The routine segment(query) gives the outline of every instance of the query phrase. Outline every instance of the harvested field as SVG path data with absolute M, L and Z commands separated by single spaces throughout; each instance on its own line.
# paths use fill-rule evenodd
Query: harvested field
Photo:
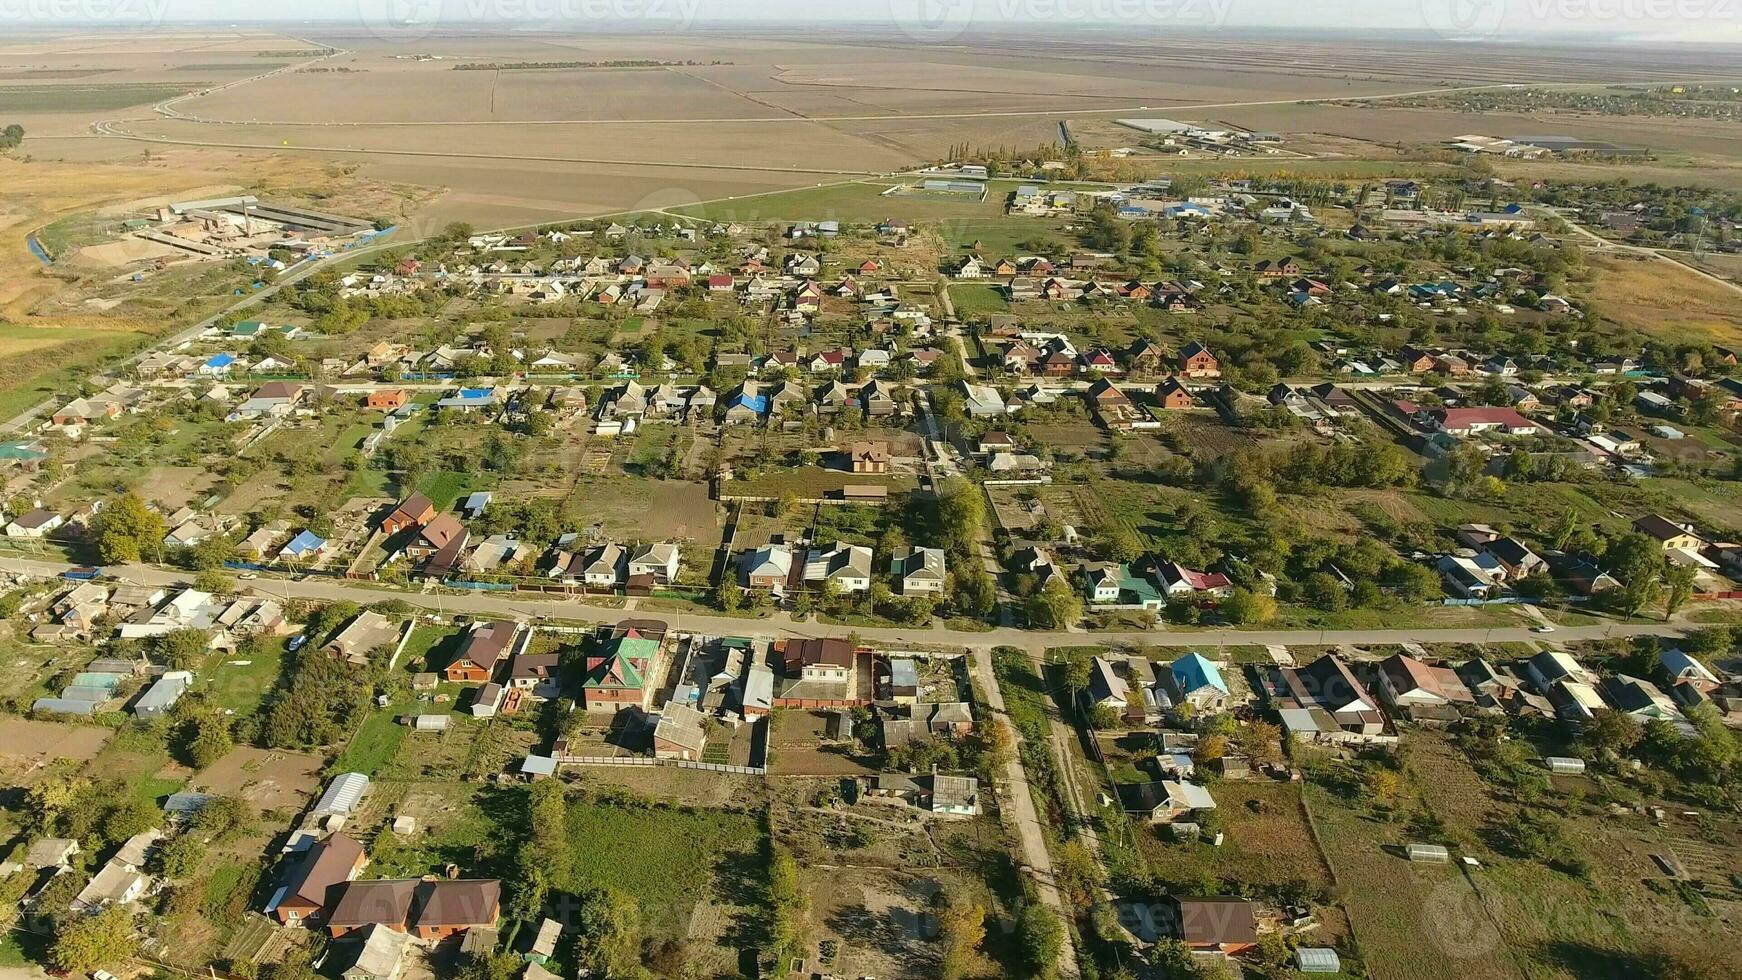
M 1596 283 L 1604 317 L 1650 335 L 1675 340 L 1701 336 L 1719 344 L 1742 344 L 1742 313 L 1738 312 L 1737 292 L 1671 263 L 1637 257 L 1593 253 L 1588 260 L 1598 274 Z
M 791 710 L 777 713 L 774 717 L 769 740 L 771 759 L 770 774 L 782 776 L 873 776 L 877 770 L 870 764 L 873 760 L 859 756 L 857 743 L 830 744 L 824 736 L 827 712 Z

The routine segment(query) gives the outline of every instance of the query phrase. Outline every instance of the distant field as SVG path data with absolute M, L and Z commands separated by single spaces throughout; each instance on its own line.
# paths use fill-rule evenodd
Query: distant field
M 767 194 L 709 204 L 673 209 L 673 213 L 719 221 L 758 222 L 790 220 L 836 220 L 848 222 L 873 222 L 888 218 L 916 221 L 946 220 L 953 218 L 994 218 L 1003 212 L 1003 194 L 996 189 L 986 202 L 913 195 L 881 195 L 895 183 L 868 180 L 830 186 Z
M 211 63 L 179 65 L 170 70 L 177 72 L 201 71 L 206 72 L 232 72 L 261 73 L 285 66 L 287 62 L 262 61 L 254 63 Z
M 205 82 L 192 82 L 184 84 L 147 83 L 75 85 L 16 85 L 0 86 L 0 111 L 21 112 L 77 112 L 100 111 L 153 103 L 205 86 Z
M 113 357 L 126 353 L 148 342 L 148 335 L 124 329 L 109 330 L 78 328 L 47 330 L 0 323 L 0 421 L 9 418 L 45 399 L 71 381 Z
M 1608 319 L 1670 341 L 1704 337 L 1716 343 L 1742 344 L 1742 296 L 1732 289 L 1667 262 L 1631 257 L 1621 257 L 1592 253 L 1587 260 L 1598 273 L 1594 294 L 1601 313 Z

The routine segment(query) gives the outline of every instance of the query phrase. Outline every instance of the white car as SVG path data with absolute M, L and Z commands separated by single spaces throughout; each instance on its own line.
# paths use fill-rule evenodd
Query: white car
M 1532 629 L 1531 632 L 1539 634 L 1546 634 L 1556 632 L 1556 627 L 1548 624 L 1543 624 Z

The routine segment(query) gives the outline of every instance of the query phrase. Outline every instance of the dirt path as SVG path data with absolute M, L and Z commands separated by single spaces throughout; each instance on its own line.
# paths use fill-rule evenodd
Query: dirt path
M 1033 876 L 1035 884 L 1043 902 L 1066 920 L 1070 918 L 1061 897 L 1030 787 L 1018 753 L 1013 752 L 1005 767 L 1002 811 L 1015 823 L 1024 863 Z M 1008 720 L 1004 701 L 991 660 L 991 648 L 981 646 L 972 651 L 974 668 L 986 695 L 995 723 L 1010 726 L 1013 737 L 1021 738 Z M 1067 931 L 1061 953 L 1060 976 L 1068 979 L 1078 977 L 1074 945 Z

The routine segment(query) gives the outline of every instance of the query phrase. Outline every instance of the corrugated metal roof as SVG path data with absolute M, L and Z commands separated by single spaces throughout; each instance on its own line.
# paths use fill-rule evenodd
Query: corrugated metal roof
M 347 814 L 355 810 L 369 784 L 369 778 L 364 774 L 353 772 L 340 775 L 334 779 L 315 807 L 314 812 L 318 814 Z

